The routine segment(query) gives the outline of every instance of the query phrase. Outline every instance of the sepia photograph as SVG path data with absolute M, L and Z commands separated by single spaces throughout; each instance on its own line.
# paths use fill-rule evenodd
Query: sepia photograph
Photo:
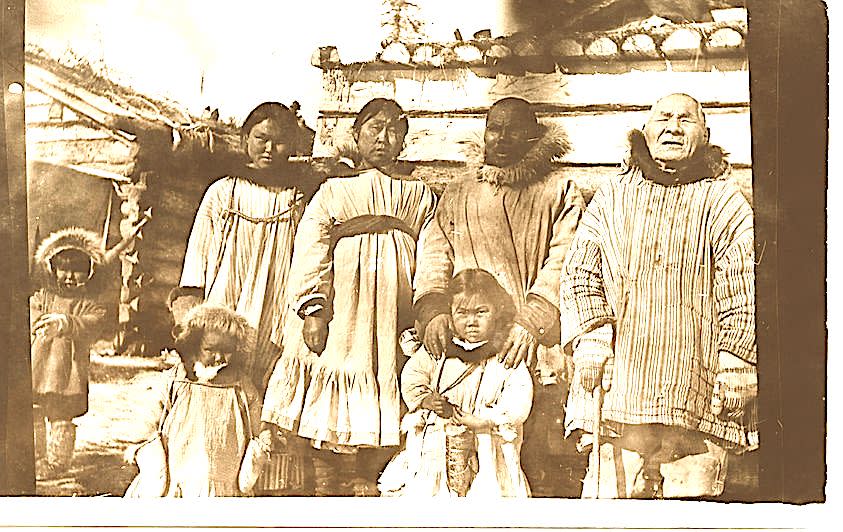
M 532 508 L 526 499 L 555 500 L 570 512 L 592 512 L 607 500 L 637 499 L 635 516 L 610 526 L 656 526 L 639 515 L 680 500 L 746 527 L 735 503 L 824 503 L 826 499 L 826 195 L 828 115 L 828 20 L 823 2 L 725 0 L 354 0 L 208 2 L 193 0 L 17 0 L 3 2 L 4 156 L 2 322 L 7 339 L 1 494 L 65 508 L 64 498 L 125 499 L 113 511 L 164 498 L 255 498 L 236 508 L 338 509 L 382 497 L 369 511 L 435 500 L 440 508 Z M 312 515 L 294 521 L 307 527 L 327 520 Z M 542 527 L 571 525 L 542 515 Z M 228 519 L 203 526 L 249 524 Z

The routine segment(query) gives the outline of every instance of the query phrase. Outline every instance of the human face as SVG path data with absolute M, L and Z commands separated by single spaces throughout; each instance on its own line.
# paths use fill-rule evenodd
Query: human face
M 366 163 L 373 167 L 381 167 L 393 163 L 401 152 L 406 131 L 398 115 L 382 110 L 370 118 L 360 126 L 359 132 L 355 132 L 355 139 L 361 156 Z
M 643 130 L 644 136 L 652 158 L 666 166 L 675 168 L 680 166 L 694 155 L 700 147 L 706 144 L 708 140 L 708 130 L 705 124 L 705 119 L 699 104 L 693 99 L 687 96 L 678 94 L 668 96 L 657 102 L 653 108 L 649 119 Z
M 493 303 L 483 294 L 472 295 L 467 297 L 462 294 L 457 294 L 453 300 L 451 309 L 455 332 L 458 337 L 469 342 L 481 342 L 491 339 L 498 313 Z
M 229 363 L 232 355 L 236 349 L 236 340 L 232 337 L 218 331 L 210 330 L 204 332 L 200 343 L 198 360 L 204 367 L 211 367 Z
M 524 112 L 511 107 L 503 106 L 493 107 L 488 112 L 484 136 L 485 152 L 485 162 L 491 166 L 504 167 L 517 163 L 529 150 L 532 144 L 532 139 L 535 135 L 534 126 L 528 118 L 524 116 Z
M 68 291 L 76 291 L 85 285 L 88 280 L 89 272 L 69 266 L 61 265 L 57 265 L 55 268 L 55 274 L 59 287 Z
M 291 135 L 286 131 L 274 120 L 267 119 L 253 126 L 245 140 L 246 149 L 248 156 L 251 161 L 250 166 L 260 169 L 267 169 L 287 161 L 293 149 L 290 139 Z

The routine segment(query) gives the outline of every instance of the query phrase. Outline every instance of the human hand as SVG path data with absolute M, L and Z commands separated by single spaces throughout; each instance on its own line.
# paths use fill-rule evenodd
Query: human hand
M 304 317 L 303 336 L 304 342 L 311 351 L 319 356 L 324 350 L 326 345 L 328 330 L 328 323 L 326 318 L 318 315 L 312 315 Z
M 272 435 L 275 431 L 271 429 L 267 428 L 262 430 L 259 434 L 257 439 L 260 446 L 263 451 L 268 452 L 272 449 L 274 440 L 277 439 Z
M 443 396 L 436 392 L 432 392 L 423 399 L 421 404 L 423 408 L 427 409 L 432 411 L 442 418 L 451 418 L 454 414 L 454 408 Z
M 757 398 L 757 371 L 756 367 L 725 351 L 720 351 L 719 356 L 719 370 L 716 376 L 711 401 L 711 410 L 714 415 L 724 420 L 740 422 L 744 415 L 746 406 Z
M 477 432 L 491 429 L 494 425 L 490 420 L 486 420 L 457 408 L 454 414 L 454 421 L 469 428 L 473 431 Z
M 453 329 L 451 316 L 447 314 L 439 314 L 429 321 L 425 329 L 423 343 L 429 354 L 438 360 L 443 354 L 452 334 Z
M 535 366 L 538 342 L 529 331 L 516 322 L 512 327 L 506 340 L 498 356 L 498 361 L 503 363 L 508 368 L 514 368 L 524 360 L 529 368 Z
M 69 329 L 69 320 L 65 314 L 55 313 L 48 313 L 41 316 L 35 323 L 32 328 L 33 334 L 42 337 L 54 337 L 59 335 Z
M 579 337 L 573 344 L 573 354 L 572 358 L 574 366 L 573 384 L 582 387 L 589 395 L 601 384 L 604 390 L 609 390 L 611 383 L 614 359 L 613 352 L 613 326 L 607 323 Z
M 590 394 L 596 388 L 602 384 L 604 371 L 607 360 L 603 358 L 593 357 L 580 357 L 574 359 L 574 382 Z

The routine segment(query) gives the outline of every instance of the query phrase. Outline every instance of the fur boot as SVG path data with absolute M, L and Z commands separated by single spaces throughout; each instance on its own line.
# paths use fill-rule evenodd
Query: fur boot
M 40 408 L 34 408 L 33 411 L 34 447 L 34 452 L 36 461 L 44 457 L 46 453 L 46 444 L 47 434 L 46 419 Z
M 45 458 L 36 462 L 36 479 L 43 480 L 57 477 L 67 471 L 71 464 L 75 446 L 76 426 L 70 421 L 51 421 Z

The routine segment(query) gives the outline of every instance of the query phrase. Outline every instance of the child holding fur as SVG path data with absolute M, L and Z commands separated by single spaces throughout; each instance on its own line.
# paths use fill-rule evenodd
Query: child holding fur
M 155 494 L 147 491 L 144 475 L 149 476 L 142 463 L 140 473 L 126 491 L 125 497 L 160 496 L 177 497 L 251 496 L 257 476 L 268 459 L 271 441 L 254 438 L 260 418 L 260 397 L 247 372 L 246 357 L 254 345 L 254 334 L 244 317 L 222 306 L 202 304 L 190 309 L 175 327 L 173 333 L 181 360 L 170 372 L 167 389 L 154 413 L 161 443 L 166 451 L 161 454 L 167 464 L 153 464 L 153 469 L 164 471 L 164 480 Z
M 31 350 L 34 434 L 36 461 L 36 477 L 40 480 L 54 477 L 66 471 L 71 463 L 75 446 L 76 426 L 72 420 L 88 411 L 88 375 L 90 346 L 100 333 L 106 313 L 105 308 L 94 299 L 92 285 L 97 268 L 104 264 L 106 257 L 96 233 L 80 228 L 69 228 L 55 232 L 42 241 L 36 251 L 34 259 L 42 286 L 30 298 Z
M 523 424 L 531 409 L 533 388 L 530 374 L 524 361 L 509 369 L 497 359 L 512 323 L 514 308 L 511 298 L 490 273 L 479 269 L 468 269 L 456 274 L 448 288 L 454 335 L 446 347 L 444 355 L 437 360 L 420 345 L 403 369 L 401 376 L 401 393 L 409 411 L 402 420 L 402 430 L 407 433 L 405 448 L 393 458 L 380 477 L 379 488 L 384 496 L 415 496 L 528 497 L 531 491 L 519 463 Z

